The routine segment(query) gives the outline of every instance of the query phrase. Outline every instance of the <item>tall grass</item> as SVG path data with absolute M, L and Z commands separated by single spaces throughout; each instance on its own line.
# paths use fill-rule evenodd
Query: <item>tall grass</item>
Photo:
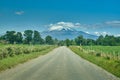
M 4 70 L 8 68 L 10 68 L 20 63 L 22 63 L 31 59 L 39 56 L 40 55 L 46 54 L 47 53 L 53 49 L 55 48 L 55 46 L 51 46 L 45 45 L 46 46 L 34 45 L 36 46 L 30 45 L 2 45 L 2 47 L 0 47 L 0 71 Z
M 25 54 L 29 54 L 33 52 L 39 52 L 46 49 L 52 47 L 50 46 L 44 46 L 34 45 L 36 46 L 30 45 L 4 45 L 3 47 L 3 44 L 1 48 L 0 46 L 0 60 L 1 60 L 8 57 L 14 57 L 16 55 Z
M 100 54 L 100 56 L 104 57 L 108 59 L 120 60 L 120 46 L 82 46 L 83 49 L 89 53 L 94 53 L 95 55 Z

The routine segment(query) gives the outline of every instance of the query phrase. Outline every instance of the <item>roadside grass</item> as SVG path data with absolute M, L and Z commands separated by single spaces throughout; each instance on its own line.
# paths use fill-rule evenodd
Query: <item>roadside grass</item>
M 107 57 L 108 58 L 109 56 L 109 59 L 113 59 L 118 60 L 120 57 L 120 46 L 82 46 L 83 49 L 90 52 L 90 50 L 94 52 L 96 52 L 100 54 L 100 56 Z
M 53 50 L 56 46 L 48 46 L 48 45 L 47 46 L 37 46 L 37 48 L 43 49 L 43 50 L 34 51 L 34 50 L 31 52 L 26 54 L 24 54 L 23 53 L 18 55 L 14 55 L 13 57 L 8 56 L 8 57 L 0 60 L 0 73 L 2 71 L 13 67 L 16 66 L 16 65 L 27 61 L 31 59 L 38 57 L 38 56 L 47 54 L 49 51 Z M 34 46 L 32 46 L 33 48 Z M 15 45 L 16 46 L 16 45 Z M 36 47 L 36 46 L 35 47 Z
M 103 68 L 109 72 L 113 74 L 118 77 L 120 77 L 120 60 L 112 59 L 108 59 L 102 56 L 95 55 L 85 51 L 82 47 L 74 46 L 70 46 L 69 48 L 74 52 L 83 58 L 99 66 Z

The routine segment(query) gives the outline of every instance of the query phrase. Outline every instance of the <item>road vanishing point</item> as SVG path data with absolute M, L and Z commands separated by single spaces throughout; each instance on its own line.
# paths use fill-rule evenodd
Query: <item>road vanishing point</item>
M 22 64 L 20 64 L 10 69 L 5 70 L 0 73 L 0 80 L 120 80 L 120 79 L 111 74 L 103 69 L 84 59 L 77 55 L 69 49 L 67 47 L 63 46 L 58 48 L 57 48 L 47 54 L 34 59 L 30 60 L 29 61 Z

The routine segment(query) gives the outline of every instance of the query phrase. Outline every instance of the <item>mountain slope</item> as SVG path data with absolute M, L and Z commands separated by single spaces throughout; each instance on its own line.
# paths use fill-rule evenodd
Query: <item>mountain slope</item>
M 48 35 L 53 36 L 51 37 L 56 38 L 60 40 L 64 40 L 68 38 L 69 39 L 73 39 L 77 37 L 78 36 L 82 35 L 83 37 L 89 39 L 87 38 L 92 39 L 96 39 L 99 37 L 97 36 L 86 33 L 82 31 L 77 31 L 73 29 L 70 28 L 66 29 L 62 28 L 64 29 L 59 30 L 55 30 L 47 31 L 42 32 L 41 34 L 43 38 L 47 36 Z

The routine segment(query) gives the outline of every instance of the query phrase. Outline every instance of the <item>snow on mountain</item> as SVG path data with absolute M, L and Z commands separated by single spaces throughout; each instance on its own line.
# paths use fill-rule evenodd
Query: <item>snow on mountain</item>
M 97 36 L 86 33 L 82 31 L 78 31 L 72 28 L 68 27 L 66 27 L 62 28 L 64 27 L 61 28 L 57 29 L 59 28 L 56 29 L 45 31 L 41 33 L 42 37 L 44 38 L 48 35 L 53 36 L 51 37 L 56 38 L 60 40 L 64 40 L 68 38 L 69 39 L 73 39 L 77 37 L 78 36 L 82 35 L 83 37 L 89 39 L 87 38 L 92 39 L 96 39 L 99 37 Z

